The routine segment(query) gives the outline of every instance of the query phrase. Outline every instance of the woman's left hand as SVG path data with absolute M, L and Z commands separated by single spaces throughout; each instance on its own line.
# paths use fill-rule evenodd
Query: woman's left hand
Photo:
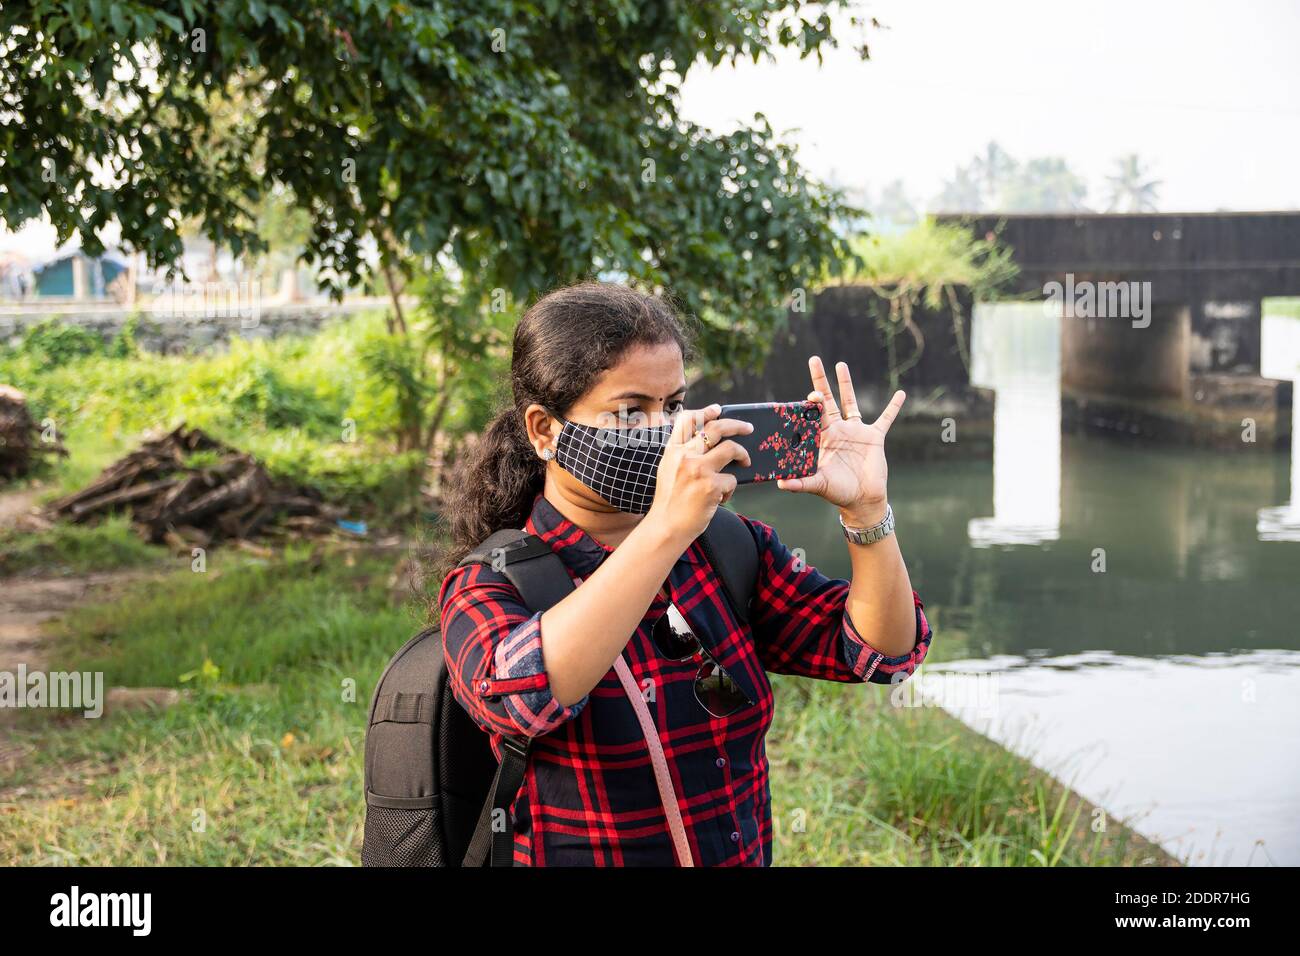
M 884 449 L 885 438 L 906 398 L 904 391 L 896 391 L 887 406 L 873 423 L 867 425 L 860 416 L 848 366 L 841 361 L 836 367 L 841 405 L 836 404 L 820 358 L 813 355 L 809 363 L 814 391 L 807 398 L 823 404 L 817 472 L 807 478 L 781 479 L 777 485 L 784 490 L 814 494 L 839 507 L 846 516 L 873 523 L 883 517 L 887 496 L 887 465 Z

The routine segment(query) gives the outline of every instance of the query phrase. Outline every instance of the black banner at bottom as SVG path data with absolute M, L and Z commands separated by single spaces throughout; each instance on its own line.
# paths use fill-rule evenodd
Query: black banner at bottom
M 143 869 L 36 868 L 0 870 L 0 906 L 7 943 L 35 935 L 96 937 L 119 944 L 162 940 L 198 945 L 250 931 L 249 941 L 373 945 L 389 935 L 499 940 L 504 935 L 545 933 L 553 940 L 583 938 L 600 924 L 656 938 L 698 923 L 703 928 L 763 929 L 769 923 L 785 936 L 807 931 L 811 942 L 822 943 L 827 933 L 880 941 L 895 932 L 937 940 L 981 934 L 1041 930 L 1071 940 L 1099 937 L 1184 940 L 1194 936 L 1229 943 L 1246 932 L 1287 929 L 1295 915 L 1284 913 L 1293 869 L 923 869 L 617 870 L 565 870 Z

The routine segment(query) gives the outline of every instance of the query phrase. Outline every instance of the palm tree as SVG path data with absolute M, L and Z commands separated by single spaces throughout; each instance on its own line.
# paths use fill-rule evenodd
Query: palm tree
M 1118 158 L 1115 162 L 1115 173 L 1107 177 L 1109 185 L 1109 200 L 1108 211 L 1133 212 L 1151 212 L 1157 209 L 1160 181 L 1145 179 L 1149 172 L 1136 154 L 1131 154 Z

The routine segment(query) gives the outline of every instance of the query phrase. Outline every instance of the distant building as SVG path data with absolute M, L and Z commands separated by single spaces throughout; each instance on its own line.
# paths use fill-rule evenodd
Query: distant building
M 116 256 L 108 253 L 92 258 L 80 250 L 72 250 L 34 266 L 32 272 L 34 283 L 33 294 L 39 298 L 56 297 L 78 300 L 115 298 L 110 288 L 119 277 L 128 272 L 128 264 Z

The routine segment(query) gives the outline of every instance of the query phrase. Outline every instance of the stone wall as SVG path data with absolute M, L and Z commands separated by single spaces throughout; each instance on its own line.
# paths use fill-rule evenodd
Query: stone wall
M 88 308 L 71 304 L 61 310 L 56 304 L 40 311 L 29 308 L 6 310 L 0 307 L 0 345 L 16 345 L 32 326 L 51 319 L 80 326 L 98 334 L 107 342 L 115 338 L 135 314 L 139 315 L 135 336 L 140 347 L 148 351 L 164 354 L 198 352 L 222 347 L 235 338 L 252 339 L 311 334 L 335 318 L 387 307 L 388 299 L 364 299 L 337 304 L 321 303 L 263 306 L 255 312 L 214 314 L 195 312 L 176 313 L 139 311 L 122 308 Z

